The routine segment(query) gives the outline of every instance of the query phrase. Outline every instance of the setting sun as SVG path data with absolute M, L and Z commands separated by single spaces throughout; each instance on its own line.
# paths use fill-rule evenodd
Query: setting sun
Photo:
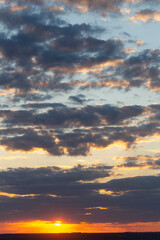
M 61 226 L 61 221 L 57 221 L 53 224 L 56 226 Z

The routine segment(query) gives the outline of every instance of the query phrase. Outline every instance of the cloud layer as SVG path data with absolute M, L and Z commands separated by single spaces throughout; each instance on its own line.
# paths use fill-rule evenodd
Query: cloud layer
M 159 105 L 152 105 L 147 107 L 137 106 L 129 106 L 117 107 L 109 105 L 95 106 L 87 106 L 79 108 L 70 108 L 61 104 L 40 104 L 31 104 L 23 106 L 32 110 L 18 110 L 20 111 L 2 110 L 0 113 L 3 125 L 5 129 L 1 131 L 1 137 L 0 144 L 8 150 L 16 151 L 16 150 L 28 152 L 37 149 L 42 149 L 48 153 L 54 155 L 85 155 L 89 154 L 92 148 L 102 149 L 114 144 L 120 143 L 129 149 L 137 145 L 139 139 L 144 139 L 147 137 L 151 137 L 155 135 L 159 135 Z M 50 107 L 52 108 L 42 113 L 38 112 L 38 107 L 41 111 L 42 107 Z M 147 121 L 142 122 L 138 119 L 139 117 L 146 118 L 147 116 Z M 36 106 L 37 112 L 33 111 Z M 148 119 L 150 119 L 150 123 L 148 123 Z
M 67 221 L 76 223 L 83 222 L 117 222 L 122 223 L 139 221 L 143 222 L 150 221 L 157 221 L 159 218 L 159 200 L 159 185 L 160 181 L 159 176 L 146 176 L 129 178 L 117 179 L 102 183 L 96 181 L 92 182 L 87 182 L 103 178 L 109 177 L 110 173 L 111 167 L 99 165 L 95 165 L 90 167 L 85 167 L 81 165 L 78 165 L 70 169 L 65 169 L 57 167 L 40 168 L 34 169 L 29 168 L 11 169 L 0 173 L 1 184 L 0 185 L 1 197 L 1 209 L 0 207 L 1 216 L 0 220 L 3 221 L 8 219 L 13 220 L 28 220 L 43 219 L 52 220 L 60 217 Z

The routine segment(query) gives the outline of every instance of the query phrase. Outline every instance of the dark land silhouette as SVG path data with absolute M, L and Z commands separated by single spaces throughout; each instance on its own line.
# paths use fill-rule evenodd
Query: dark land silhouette
M 128 233 L 74 233 L 66 234 L 62 233 L 58 234 L 1 234 L 0 236 L 0 240 L 160 240 L 160 232 L 156 232 L 138 233 L 130 233 L 126 232 Z

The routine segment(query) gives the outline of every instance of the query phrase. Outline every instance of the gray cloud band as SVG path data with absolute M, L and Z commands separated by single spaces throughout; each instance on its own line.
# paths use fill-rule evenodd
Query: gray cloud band
M 78 223 L 83 221 L 92 222 L 117 222 L 122 223 L 138 221 L 144 222 L 149 221 L 155 221 L 159 220 L 158 210 L 159 208 L 159 194 L 160 181 L 159 176 L 146 176 L 129 178 L 117 179 L 103 183 L 93 182 L 88 184 L 88 181 L 109 177 L 112 167 L 101 165 L 96 165 L 89 167 L 85 167 L 81 165 L 78 165 L 70 169 L 65 169 L 57 167 L 39 168 L 35 169 L 29 168 L 11 169 L 0 173 L 0 190 L 4 193 L 0 197 L 1 203 L 0 210 L 1 214 L 0 221 L 25 220 L 32 220 L 37 219 L 52 220 L 57 217 L 63 217 L 63 219 L 71 222 Z M 84 214 L 88 212 L 92 213 L 89 216 Z M 103 188 L 103 195 L 101 192 Z

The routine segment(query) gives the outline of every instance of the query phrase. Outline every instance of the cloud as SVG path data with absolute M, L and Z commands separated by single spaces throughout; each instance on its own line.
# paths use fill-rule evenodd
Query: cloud
M 30 7 L 17 11 L 12 11 L 9 5 L 0 9 L 0 20 L 3 25 L 3 33 L 0 38 L 0 46 L 2 70 L 0 76 L 0 85 L 2 89 L 9 89 L 14 90 L 15 101 L 25 98 L 27 94 L 34 95 L 33 91 L 70 91 L 78 87 L 83 90 L 87 88 L 97 88 L 108 87 L 122 89 L 129 89 L 143 86 L 155 91 L 159 91 L 159 49 L 154 50 L 148 49 L 141 52 L 137 53 L 125 46 L 125 42 L 117 38 L 102 39 L 100 35 L 106 31 L 101 27 L 93 26 L 89 24 L 73 24 L 67 23 L 56 11 L 54 13 L 43 7 L 39 7 L 39 14 L 34 10 L 35 6 Z M 109 3 L 105 1 L 105 2 L 96 3 L 108 6 Z M 95 2 L 90 3 L 86 1 L 82 4 L 89 4 L 94 6 Z M 133 41 L 136 45 L 143 43 L 139 41 Z M 82 80 L 75 80 L 75 76 Z M 86 79 L 81 78 L 82 73 Z
M 69 100 L 76 104 L 80 104 L 80 105 L 85 103 L 87 100 L 86 100 L 84 95 L 82 94 L 77 95 L 79 96 L 71 96 L 70 95 Z
M 136 87 L 145 86 L 152 90 L 159 91 L 159 63 L 158 65 L 159 59 L 159 50 L 150 50 L 148 49 L 134 56 L 132 56 L 127 59 L 119 66 L 117 68 L 113 75 L 113 76 L 116 80 L 116 75 L 120 75 L 122 80 L 123 79 L 125 80 L 123 81 L 119 81 L 119 85 L 121 82 L 123 87 L 124 84 L 124 88 L 129 89 L 133 87 Z
M 102 0 L 98 1 L 94 0 L 90 1 L 91 0 L 81 0 L 77 2 L 73 0 L 62 0 L 62 2 L 68 4 L 66 5 L 74 6 L 79 12 L 84 13 L 91 11 L 96 11 L 103 15 L 105 14 L 112 13 L 122 13 L 121 5 L 122 6 L 126 3 L 133 3 L 133 1 L 129 0 L 120 0 L 116 1 L 112 0 Z
M 20 90 L 22 97 L 22 93 L 30 93 L 31 90 L 45 90 L 66 91 L 71 89 L 80 82 L 72 81 L 68 79 L 71 74 L 78 74 L 93 68 L 96 67 L 102 67 L 103 65 L 110 64 L 123 59 L 125 55 L 123 51 L 123 41 L 116 39 L 103 40 L 96 37 L 104 31 L 104 29 L 100 27 L 95 27 L 88 24 L 69 24 L 65 21 L 61 19 L 57 13 L 52 13 L 46 9 L 41 8 L 39 13 L 37 13 L 30 8 L 24 9 L 21 11 L 11 11 L 10 7 L 0 9 L 0 20 L 3 24 L 4 28 L 4 32 L 0 38 L 0 51 L 2 56 L 1 61 L 3 68 L 0 77 L 0 86 L 4 89 L 15 89 L 15 94 L 18 95 Z
M 0 145 L 9 151 L 32 151 L 37 149 L 41 149 L 48 153 L 52 155 L 68 155 L 72 156 L 81 155 L 86 155 L 91 154 L 91 150 L 95 148 L 98 149 L 103 149 L 115 144 L 119 144 L 127 149 L 129 149 L 138 146 L 138 140 L 152 136 L 155 134 L 159 134 L 159 129 L 153 125 L 142 125 L 138 127 L 104 127 L 98 128 L 94 127 L 89 129 L 77 129 L 67 132 L 61 129 L 57 130 L 42 130 L 39 128 L 35 128 L 35 132 L 31 129 L 21 129 L 21 131 L 14 130 L 14 135 L 8 135 L 13 132 L 11 130 L 5 131 L 3 132 L 9 134 L 1 137 Z
M 147 0 L 140 0 L 142 1 L 134 0 L 116 0 L 118 1 L 110 0 L 98 0 L 100 1 L 92 0 L 81 0 L 77 2 L 73 0 L 63 0 L 60 2 L 62 2 L 67 5 L 75 7 L 78 12 L 83 13 L 84 13 L 92 11 L 97 12 L 102 15 L 110 14 L 111 13 L 115 13 L 119 15 L 128 14 L 130 13 L 130 9 L 134 8 L 134 7 L 138 8 L 140 5 L 140 7 L 144 7 L 147 5 L 151 6 L 155 5 L 159 3 L 159 0 L 153 0 L 155 1 Z M 57 2 L 57 0 L 54 1 Z
M 6 150 L 27 152 L 36 150 L 41 149 L 42 149 L 47 152 L 54 155 L 62 155 L 63 153 L 63 152 L 59 146 L 58 146 L 54 137 L 49 134 L 37 134 L 37 133 L 30 130 L 26 131 L 24 131 L 23 135 L 12 136 L 12 137 L 7 138 L 5 137 L 1 139 L 1 145 L 5 147 Z
M 86 155 L 90 154 L 92 149 L 103 149 L 115 144 L 119 144 L 127 149 L 135 147 L 139 145 L 139 139 L 146 139 L 155 135 L 159 135 L 159 110 L 158 105 L 152 105 L 147 107 L 139 106 L 126 106 L 118 107 L 110 105 L 99 105 L 95 106 L 89 105 L 77 108 L 75 107 L 69 107 L 65 105 L 57 103 L 32 103 L 21 106 L 27 110 L 18 110 L 13 111 L 4 109 L 0 111 L 1 122 L 3 126 L 4 130 L 1 130 L 1 136 L 0 143 L 7 151 L 26 151 L 24 152 L 34 151 L 37 149 L 41 149 L 50 154 L 55 155 Z M 142 123 L 139 117 L 140 117 L 145 121 Z
M 153 122 L 154 123 L 155 121 L 156 123 L 159 118 L 160 114 L 160 104 L 153 104 L 151 105 L 150 106 L 152 110 L 152 113 L 150 117 L 150 122 Z
M 91 81 L 87 81 L 81 84 L 81 89 L 96 88 L 108 87 L 112 88 L 123 89 L 128 90 L 137 87 L 135 88 L 145 87 L 153 91 L 159 91 L 160 84 L 159 53 L 159 49 L 153 50 L 149 49 L 144 50 L 144 51 L 130 55 L 122 60 L 124 61 L 119 61 L 107 68 L 104 68 L 97 72 L 90 73 L 90 76 L 94 79 Z
M 54 166 L 52 167 L 37 168 L 35 169 L 29 168 L 9 169 L 0 173 L 0 178 L 3 183 L 0 188 L 1 192 L 5 192 L 25 195 L 28 194 L 51 194 L 57 196 L 66 196 L 74 194 L 79 195 L 79 190 L 85 193 L 85 189 L 82 188 L 81 185 L 84 185 L 83 182 L 88 181 L 92 181 L 101 178 L 105 178 L 110 176 L 110 171 L 112 168 L 111 166 L 99 165 L 94 165 L 87 167 L 81 165 L 77 165 L 69 169 Z M 76 190 L 76 185 L 81 188 Z M 65 186 L 68 186 L 66 192 L 65 190 Z M 34 184 L 29 185 L 33 180 Z M 23 181 L 21 177 L 23 173 Z M 88 186 L 87 182 L 85 186 Z M 69 190 L 70 187 L 70 192 Z
M 29 168 L 10 169 L 0 172 L 0 191 L 14 194 L 11 196 L 9 193 L 8 196 L 1 195 L 1 205 L 0 209 L 1 213 L 1 221 L 8 220 L 13 221 L 22 220 L 44 220 L 55 219 L 60 216 L 66 221 L 77 223 L 86 221 L 91 223 L 96 222 L 117 222 L 122 223 L 140 221 L 144 222 L 151 221 L 159 221 L 159 216 L 158 211 L 159 207 L 158 203 L 159 195 L 159 176 L 145 176 L 129 178 L 117 179 L 102 183 L 87 181 L 109 177 L 110 173 L 111 167 L 99 165 L 95 165 L 87 167 L 81 165 L 77 165 L 69 169 L 65 169 L 57 167 L 36 168 L 38 169 Z M 100 190 L 105 188 L 106 194 L 101 194 Z M 90 215 L 86 215 L 87 211 L 91 213 Z M 19 197 L 19 195 L 24 195 L 24 197 Z M 112 192 L 115 194 L 108 194 Z
M 136 168 L 142 168 L 159 169 L 160 167 L 160 155 L 158 154 L 154 155 L 156 156 L 143 155 L 139 155 L 130 157 L 124 157 L 118 158 L 118 157 L 115 159 L 123 161 L 124 162 L 119 164 L 115 167 L 118 168 L 129 168 L 127 169 Z
M 145 10 L 142 10 L 136 13 L 136 15 L 129 18 L 131 21 L 135 22 L 140 21 L 144 22 L 153 21 L 160 21 L 160 11 L 153 10 L 147 9 L 143 9 Z
M 31 104 L 22 105 L 23 108 L 29 108 L 29 110 L 19 110 L 15 111 L 9 110 L 0 110 L 1 122 L 5 129 L 1 131 L 1 136 L 0 143 L 6 150 L 17 151 L 33 151 L 37 149 L 42 149 L 46 152 L 53 155 L 85 155 L 90 154 L 90 150 L 93 148 L 105 148 L 115 143 L 122 142 L 128 148 L 136 143 L 136 139 L 140 137 L 139 135 L 140 127 L 131 127 L 130 124 L 135 119 L 146 114 L 148 110 L 148 108 L 140 106 L 125 106 L 119 107 L 108 105 L 99 105 L 95 106 L 89 105 L 77 108 L 73 107 L 68 107 L 65 105 L 57 103 L 29 103 Z M 158 131 L 156 125 L 156 120 L 151 127 L 146 128 L 146 136 L 151 135 Z
M 43 113 L 35 113 L 32 111 L 26 110 L 12 111 L 6 110 L 0 112 L 0 114 L 3 118 L 4 116 L 3 123 L 14 125 L 14 126 L 18 124 L 22 125 L 42 125 L 50 127 L 61 126 L 63 127 L 68 126 L 96 126 L 97 124 L 101 125 L 105 124 L 110 125 L 123 124 L 123 121 L 130 119 L 134 117 L 137 117 L 145 113 L 146 109 L 145 107 L 137 106 L 126 106 L 118 107 L 110 105 L 100 105 L 94 106 L 90 105 L 79 108 L 71 108 L 66 106 L 62 104 L 55 103 L 51 104 L 28 104 L 23 107 L 34 107 L 38 108 L 51 107 L 53 108 Z

